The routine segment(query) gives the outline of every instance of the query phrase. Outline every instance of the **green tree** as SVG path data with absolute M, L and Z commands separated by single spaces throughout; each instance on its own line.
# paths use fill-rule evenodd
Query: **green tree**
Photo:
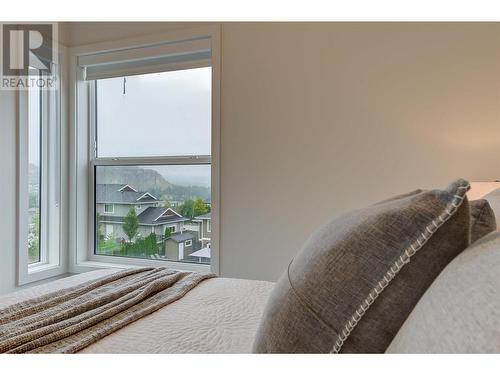
M 124 232 L 127 236 L 129 240 L 130 243 L 138 233 L 139 223 L 137 217 L 136 211 L 135 211 L 134 207 L 131 207 L 126 216 L 122 225 L 123 230 Z
M 182 216 L 192 219 L 197 216 L 202 215 L 210 211 L 206 206 L 202 198 L 198 197 L 199 198 L 193 199 L 189 198 L 184 201 L 180 207 L 178 211 Z
M 30 264 L 39 260 L 39 229 L 40 227 L 39 214 L 35 214 L 32 218 L 29 226 L 28 241 L 28 256 Z
M 104 236 L 103 236 L 101 224 L 101 217 L 99 213 L 96 213 L 96 219 L 95 223 L 96 227 L 96 232 L 98 242 L 102 240 Z
M 209 212 L 209 211 L 202 198 L 197 198 L 194 203 L 194 217 L 199 216 Z
M 183 216 L 190 219 L 194 218 L 194 207 L 195 201 L 192 199 L 186 199 L 180 206 L 178 210 L 179 213 Z
M 165 239 L 167 239 L 171 237 L 172 233 L 172 231 L 170 227 L 167 227 L 165 230 L 164 235 Z
M 159 248 L 157 242 L 157 238 L 155 233 L 151 233 L 151 234 L 147 236 L 144 240 L 144 251 L 146 256 L 149 256 L 158 254 L 159 250 Z

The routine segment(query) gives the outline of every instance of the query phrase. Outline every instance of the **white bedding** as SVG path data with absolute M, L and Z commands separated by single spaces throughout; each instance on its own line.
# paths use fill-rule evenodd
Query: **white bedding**
M 223 278 L 215 278 L 204 281 L 179 300 L 127 326 L 84 349 L 80 353 L 247 353 L 251 351 L 252 343 L 265 305 L 274 284 L 269 282 Z M 0 297 L 0 308 L 25 300 L 103 276 L 118 271 L 113 269 L 105 269 L 72 276 L 49 283 L 18 291 L 9 295 Z

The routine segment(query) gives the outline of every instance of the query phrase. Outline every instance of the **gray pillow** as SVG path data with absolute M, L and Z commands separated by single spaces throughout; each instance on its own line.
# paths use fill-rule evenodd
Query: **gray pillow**
M 470 201 L 471 227 L 471 243 L 473 243 L 479 239 L 492 232 L 496 230 L 496 222 L 495 215 L 489 203 L 486 199 L 480 199 L 478 200 Z
M 445 266 L 470 243 L 470 215 L 466 195 L 469 185 L 467 181 L 461 179 L 454 182 L 445 190 L 417 191 L 392 198 L 369 207 L 348 213 L 334 219 L 312 235 L 277 283 L 269 300 L 255 339 L 253 350 L 258 353 L 383 353 L 421 296 Z

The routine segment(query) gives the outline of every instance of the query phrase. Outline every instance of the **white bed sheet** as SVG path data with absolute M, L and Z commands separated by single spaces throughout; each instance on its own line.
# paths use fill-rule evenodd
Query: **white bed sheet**
M 179 300 L 127 326 L 84 349 L 79 353 L 251 353 L 252 343 L 264 308 L 274 284 L 270 282 L 223 278 L 215 278 L 204 281 Z M 81 274 L 25 289 L 0 297 L 0 308 L 31 298 L 79 284 L 118 271 L 115 269 L 106 269 Z

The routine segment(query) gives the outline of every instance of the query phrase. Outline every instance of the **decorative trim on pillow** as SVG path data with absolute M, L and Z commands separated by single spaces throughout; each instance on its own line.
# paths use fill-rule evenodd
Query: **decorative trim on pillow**
M 418 251 L 422 248 L 431 237 L 457 210 L 461 205 L 466 195 L 466 193 L 470 188 L 470 184 L 457 187 L 457 194 L 454 195 L 453 199 L 446 207 L 442 213 L 438 216 L 437 220 L 433 220 L 426 228 L 416 239 L 392 265 L 383 277 L 371 291 L 347 322 L 338 337 L 330 353 L 337 354 L 340 352 L 344 343 L 370 307 L 378 297 L 405 265 L 410 262 L 410 258 Z

